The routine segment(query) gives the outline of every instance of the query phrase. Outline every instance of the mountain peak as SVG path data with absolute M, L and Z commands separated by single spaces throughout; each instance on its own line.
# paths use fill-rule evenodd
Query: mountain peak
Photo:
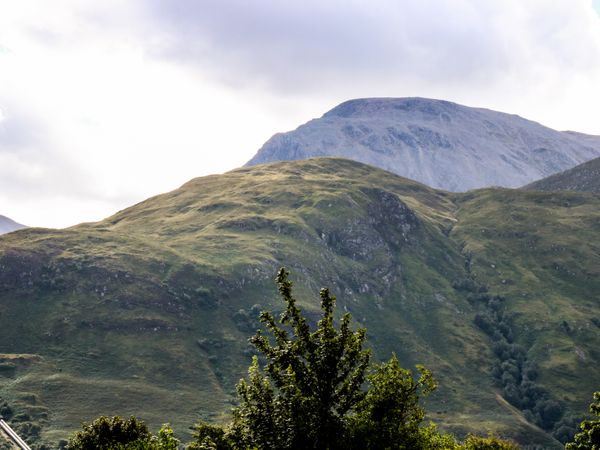
M 600 156 L 600 137 L 570 132 L 559 132 L 518 116 L 481 108 L 469 107 L 443 100 L 410 97 L 406 98 L 365 98 L 346 101 L 326 113 L 320 118 L 312 120 L 293 131 L 275 134 L 246 165 L 253 165 L 276 161 L 304 159 L 323 156 L 342 157 L 372 165 L 436 188 L 452 191 L 463 191 L 490 186 L 517 187 L 570 168 L 596 157 Z
M 430 99 L 418 97 L 407 97 L 405 98 L 364 98 L 345 101 L 323 115 L 323 117 L 362 117 L 387 116 L 400 113 L 413 112 L 418 112 L 424 114 L 437 114 L 456 111 L 461 105 L 444 100 Z

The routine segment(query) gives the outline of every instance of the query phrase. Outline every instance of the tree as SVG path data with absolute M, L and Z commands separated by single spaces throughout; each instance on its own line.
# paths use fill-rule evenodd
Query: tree
M 231 439 L 226 435 L 226 431 L 221 426 L 208 424 L 200 420 L 195 426 L 194 429 L 193 437 L 195 441 L 189 444 L 187 448 L 189 450 L 230 450 L 232 447 Z
M 346 438 L 345 420 L 348 413 L 361 401 L 365 394 L 361 387 L 365 379 L 371 352 L 362 348 L 366 330 L 351 331 L 349 314 L 345 314 L 340 321 L 339 330 L 334 326 L 334 315 L 335 299 L 326 288 L 320 291 L 322 316 L 313 332 L 298 306 L 292 292 L 292 284 L 288 279 L 289 273 L 283 268 L 278 271 L 277 280 L 279 291 L 287 307 L 277 322 L 270 312 L 261 313 L 260 319 L 272 337 L 271 339 L 259 332 L 249 340 L 266 357 L 266 364 L 263 372 L 256 356 L 249 370 L 249 381 L 242 380 L 237 387 L 240 405 L 234 412 L 231 434 L 237 438 L 242 446 L 275 449 L 315 449 L 338 448 Z
M 67 445 L 67 450 L 87 450 L 91 449 L 100 450 L 112 450 L 120 447 L 123 448 L 139 446 L 150 442 L 151 434 L 145 424 L 132 416 L 128 419 L 123 419 L 118 416 L 110 418 L 105 416 L 101 416 L 90 424 L 83 424 L 83 430 L 76 433 L 71 437 Z
M 593 395 L 594 400 L 590 406 L 590 412 L 599 418 L 598 420 L 583 420 L 580 425 L 581 432 L 575 435 L 574 442 L 567 443 L 565 447 L 566 450 L 600 450 L 600 390 Z
M 177 450 L 180 441 L 174 437 L 173 431 L 169 425 L 163 425 L 156 436 L 152 436 L 145 424 L 134 417 L 125 420 L 117 416 L 110 418 L 105 416 L 101 416 L 90 424 L 83 424 L 83 429 L 72 436 L 67 445 L 67 450 Z
M 419 404 L 420 398 L 435 390 L 437 386 L 430 371 L 422 366 L 416 366 L 420 373 L 419 379 L 415 380 L 411 371 L 401 368 L 395 354 L 388 362 L 378 365 L 368 379 L 370 386 L 363 401 L 357 405 L 357 413 L 352 419 L 354 432 L 353 447 L 359 449 L 431 449 L 431 438 L 425 428 L 420 427 L 425 415 L 425 411 Z

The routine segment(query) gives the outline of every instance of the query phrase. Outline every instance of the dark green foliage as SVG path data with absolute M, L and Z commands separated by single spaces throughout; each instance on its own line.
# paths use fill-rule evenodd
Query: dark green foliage
M 237 387 L 241 405 L 234 411 L 233 434 L 242 437 L 245 445 L 261 448 L 335 448 L 344 440 L 344 418 L 365 395 L 360 388 L 364 381 L 371 354 L 362 348 L 365 337 L 364 328 L 354 332 L 350 329 L 350 314 L 343 315 L 338 331 L 334 325 L 333 315 L 335 300 L 326 288 L 320 291 L 322 315 L 316 330 L 312 332 L 296 303 L 287 271 L 280 269 L 277 278 L 278 289 L 286 305 L 286 309 L 277 322 L 270 312 L 263 312 L 260 318 L 275 342 L 258 332 L 250 341 L 268 359 L 263 373 L 259 368 L 258 359 L 254 358 L 249 374 L 249 381 L 242 380 Z
M 574 442 L 566 443 L 565 450 L 596 450 L 600 449 L 600 391 L 594 393 L 594 400 L 590 406 L 590 412 L 599 418 L 596 420 L 585 420 L 581 422 L 580 427 L 581 431 L 575 435 Z
M 427 435 L 421 433 L 420 425 L 425 416 L 425 411 L 419 404 L 419 398 L 432 392 L 437 386 L 430 371 L 418 365 L 420 376 L 418 380 L 413 379 L 411 371 L 401 368 L 395 354 L 389 362 L 376 366 L 374 372 L 368 376 L 369 389 L 364 399 L 357 405 L 356 414 L 351 420 L 351 429 L 353 434 L 352 448 L 359 449 L 421 449 L 430 448 L 430 440 Z
M 110 418 L 105 416 L 101 416 L 90 424 L 83 424 L 83 430 L 76 433 L 71 437 L 67 446 L 68 450 L 88 450 L 92 449 L 101 450 L 111 450 L 125 446 L 129 447 L 133 446 L 144 445 L 150 442 L 151 434 L 144 423 L 133 417 L 125 420 L 118 416 Z
M 74 434 L 68 442 L 63 441 L 59 442 L 59 448 L 86 450 L 177 450 L 180 441 L 174 437 L 173 429 L 167 424 L 163 425 L 155 436 L 150 433 L 145 424 L 134 417 L 125 420 L 117 416 L 110 418 L 102 416 L 90 424 L 83 424 L 83 430 Z
M 499 337 L 494 334 L 497 332 L 496 325 L 494 321 L 490 315 L 485 313 L 480 312 L 475 315 L 474 322 L 483 332 L 487 334 L 491 337 L 497 337 L 499 340 Z
M 566 423 L 558 425 L 563 413 L 563 406 L 558 402 L 554 400 L 548 390 L 534 382 L 538 375 L 538 366 L 527 360 L 527 352 L 521 345 L 513 343 L 512 319 L 503 311 L 502 304 L 505 300 L 498 296 L 487 296 L 487 300 L 483 302 L 485 308 L 474 316 L 474 323 L 494 341 L 493 350 L 498 359 L 492 370 L 492 374 L 501 388 L 503 397 L 511 404 L 522 410 L 526 419 L 546 430 L 557 432 L 561 426 L 560 434 L 563 438 L 567 434 Z M 564 324 L 560 325 L 566 330 Z
M 557 401 L 550 399 L 546 399 L 536 403 L 534 409 L 540 418 L 540 423 L 543 428 L 547 429 L 551 429 L 554 424 L 561 418 L 562 414 L 562 407 Z
M 193 437 L 195 441 L 190 444 L 187 448 L 189 450 L 228 450 L 231 448 L 230 439 L 226 434 L 225 430 L 220 426 L 208 424 L 204 422 L 200 421 L 195 425 L 194 430 Z
M 556 423 L 554 428 L 553 435 L 558 441 L 564 444 L 568 442 L 573 440 L 575 434 L 582 419 L 574 416 L 570 414 L 565 414 L 560 421 Z
M 473 278 L 465 277 L 466 278 L 455 279 L 452 283 L 453 288 L 460 291 L 467 292 L 474 294 L 479 294 L 483 297 L 486 297 L 485 293 L 487 292 L 487 288 L 481 285 L 475 280 Z

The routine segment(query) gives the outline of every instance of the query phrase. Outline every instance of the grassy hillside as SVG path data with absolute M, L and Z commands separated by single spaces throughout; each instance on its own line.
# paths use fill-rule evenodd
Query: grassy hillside
M 511 327 L 511 341 L 525 347 L 528 364 L 539 364 L 539 380 L 567 410 L 584 411 L 598 379 L 600 309 L 597 295 L 600 252 L 594 246 L 600 232 L 600 199 L 586 194 L 550 194 L 488 189 L 459 195 L 439 191 L 362 164 L 340 159 L 325 158 L 244 168 L 221 175 L 195 179 L 175 191 L 146 200 L 103 221 L 60 230 L 27 229 L 0 238 L 0 400 L 11 407 L 13 425 L 40 442 L 56 442 L 84 421 L 102 414 L 137 414 L 155 427 L 168 420 L 182 436 L 198 417 L 219 420 L 232 404 L 235 382 L 244 374 L 252 353 L 246 341 L 256 328 L 259 309 L 280 309 L 272 277 L 281 264 L 290 268 L 302 306 L 311 314 L 318 309 L 318 287 L 327 286 L 337 295 L 340 312 L 351 311 L 356 323 L 368 327 L 368 340 L 379 359 L 395 351 L 405 366 L 424 363 L 435 372 L 441 387 L 428 404 L 432 419 L 454 432 L 489 431 L 550 448 L 559 444 L 506 400 L 493 368 L 499 364 L 493 336 L 474 323 L 477 314 L 488 313 L 495 303 L 482 297 L 502 295 L 503 322 Z
M 573 168 L 545 178 L 525 186 L 523 189 L 543 191 L 574 191 L 600 193 L 600 157 L 579 165 Z

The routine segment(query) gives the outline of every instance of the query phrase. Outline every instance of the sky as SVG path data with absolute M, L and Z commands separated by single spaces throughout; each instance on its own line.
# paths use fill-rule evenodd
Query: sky
M 171 190 L 195 177 L 228 171 L 245 164 L 274 133 L 288 131 L 351 98 L 417 96 L 442 99 L 516 114 L 562 131 L 567 129 L 600 135 L 600 0 L 104 0 L 0 0 L 0 214 L 30 226 L 61 227 L 102 219 L 145 198 Z

